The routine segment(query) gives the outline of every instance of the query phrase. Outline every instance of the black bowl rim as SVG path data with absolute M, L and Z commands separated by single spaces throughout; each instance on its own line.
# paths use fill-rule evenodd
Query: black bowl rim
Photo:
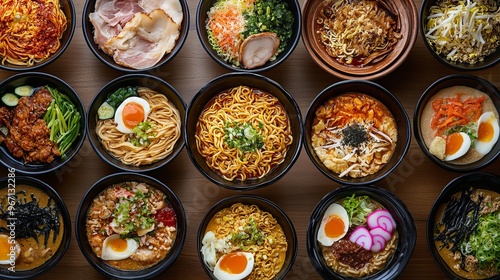
M 431 55 L 438 61 L 442 64 L 450 68 L 455 70 L 466 71 L 476 71 L 481 70 L 492 67 L 499 63 L 500 63 L 500 49 L 498 49 L 493 53 L 489 55 L 498 57 L 495 59 L 493 58 L 491 62 L 487 63 L 478 63 L 473 65 L 462 63 L 458 63 L 452 62 L 448 60 L 442 56 L 437 54 L 435 51 L 429 44 L 425 37 L 426 32 L 425 27 L 425 19 L 424 17 L 427 13 L 426 6 L 430 5 L 431 1 L 436 2 L 436 0 L 423 0 L 421 4 L 419 16 L 420 21 L 419 26 L 421 37 L 426 48 Z
M 165 184 L 159 180 L 151 176 L 139 173 L 129 172 L 120 172 L 107 175 L 95 182 L 86 192 L 83 196 L 78 206 L 75 218 L 75 234 L 77 242 L 81 252 L 87 261 L 95 270 L 104 275 L 113 279 L 125 279 L 129 280 L 136 279 L 148 279 L 160 275 L 170 268 L 178 258 L 183 248 L 186 237 L 187 227 L 187 219 L 185 211 L 181 201 L 175 193 Z M 86 241 L 86 236 L 80 236 L 80 226 L 79 221 L 83 215 L 87 214 L 88 208 L 83 211 L 83 205 L 87 201 L 95 198 L 89 196 L 95 191 L 99 193 L 109 186 L 101 184 L 111 180 L 118 180 L 122 182 L 129 180 L 144 182 L 152 182 L 160 187 L 163 193 L 167 192 L 170 194 L 169 201 L 170 205 L 176 204 L 178 211 L 176 211 L 177 221 L 177 235 L 174 244 L 180 242 L 176 250 L 168 252 L 166 257 L 161 261 L 152 267 L 146 269 L 151 271 L 146 274 L 140 274 L 141 271 L 130 271 L 131 275 L 113 274 L 102 267 L 109 267 L 105 264 L 100 265 L 92 261 L 90 254 L 94 252 L 87 252 L 84 247 L 84 238 Z M 109 266 L 113 270 L 120 271 Z M 121 180 L 114 178 L 122 178 Z M 127 273 L 129 271 L 121 271 Z M 163 264 L 165 262 L 168 264 Z
M 255 68 L 251 69 L 247 69 L 239 67 L 235 67 L 228 63 L 224 61 L 219 57 L 211 52 L 212 48 L 204 43 L 204 39 L 201 32 L 203 27 L 198 19 L 200 18 L 201 10 L 205 0 L 200 0 L 197 6 L 196 15 L 196 28 L 197 34 L 199 41 L 203 48 L 210 57 L 221 66 L 229 70 L 237 72 L 248 73 L 257 73 L 266 71 L 272 69 L 276 67 L 286 60 L 293 52 L 297 46 L 301 38 L 302 20 L 300 4 L 298 0 L 290 0 L 290 2 L 294 4 L 293 7 L 289 7 L 293 10 L 296 10 L 297 16 L 296 23 L 294 22 L 297 26 L 297 35 L 293 39 L 292 43 L 286 50 L 279 54 L 281 58 L 267 63 L 262 66 Z
M 258 201 L 267 205 L 275 210 L 283 216 L 285 222 L 279 223 L 283 228 L 283 224 L 287 225 L 290 229 L 292 236 L 286 239 L 294 244 L 290 262 L 287 267 L 281 267 L 286 270 L 281 278 L 277 278 L 276 280 L 283 279 L 289 272 L 292 268 L 298 253 L 298 241 L 296 231 L 291 219 L 288 216 L 276 203 L 262 196 L 251 194 L 241 194 L 239 195 L 235 195 L 223 198 L 210 207 L 210 208 L 200 222 L 197 233 L 197 246 L 198 256 L 202 266 L 208 277 L 214 280 L 218 278 L 212 277 L 213 273 L 209 269 L 204 263 L 204 259 L 201 250 L 202 246 L 201 241 L 203 238 L 204 224 L 208 224 L 209 221 L 216 212 L 214 210 L 227 204 L 227 207 L 235 203 L 248 200 L 253 201 Z M 243 202 L 243 204 L 250 204 L 247 202 Z
M 304 129 L 302 123 L 302 117 L 300 108 L 291 94 L 277 82 L 267 77 L 257 73 L 239 72 L 232 72 L 223 74 L 211 80 L 198 91 L 192 99 L 186 110 L 184 131 L 185 143 L 189 157 L 197 169 L 201 174 L 212 182 L 221 187 L 228 189 L 242 191 L 247 191 L 265 187 L 274 183 L 281 179 L 292 167 L 299 157 L 302 147 Z M 248 77 L 255 80 L 261 80 L 272 85 L 280 90 L 294 109 L 297 117 L 298 125 L 300 130 L 298 139 L 297 148 L 291 156 L 291 160 L 288 167 L 271 179 L 248 187 L 235 187 L 225 184 L 226 180 L 219 176 L 215 178 L 206 173 L 199 162 L 197 162 L 194 153 L 195 147 L 190 147 L 188 134 L 189 135 L 187 122 L 188 122 L 190 113 L 193 109 L 193 104 L 204 92 L 208 88 L 228 78 L 232 78 L 235 77 Z M 290 114 L 293 112 L 287 112 Z
M 394 268 L 387 270 L 385 268 L 374 274 L 364 277 L 358 279 L 386 280 L 395 279 L 402 273 L 410 259 L 416 244 L 418 234 L 414 220 L 409 210 L 404 202 L 397 196 L 393 193 L 383 188 L 373 185 L 343 185 L 337 189 L 332 191 L 324 196 L 317 204 L 311 214 L 306 236 L 306 240 L 307 250 L 311 263 L 318 273 L 324 279 L 351 279 L 355 278 L 346 277 L 334 272 L 329 268 L 323 267 L 321 261 L 323 258 L 320 252 L 314 249 L 318 246 L 316 239 L 316 232 L 322 217 L 322 214 L 327 207 L 337 199 L 356 193 L 361 193 L 370 197 L 377 196 L 378 198 L 374 199 L 391 212 L 395 211 L 398 215 L 393 214 L 394 218 L 398 224 L 398 228 L 404 227 L 411 235 L 403 238 L 400 233 L 399 244 L 394 254 L 389 261 L 393 263 Z
M 448 276 L 452 279 L 466 280 L 466 278 L 461 277 L 452 272 L 448 267 L 448 266 L 442 259 L 436 249 L 433 238 L 434 227 L 434 219 L 440 205 L 452 195 L 465 187 L 470 185 L 463 185 L 463 181 L 480 181 L 484 180 L 489 182 L 493 182 L 500 186 L 500 176 L 485 172 L 480 171 L 478 172 L 473 172 L 461 175 L 451 180 L 442 190 L 434 202 L 428 216 L 426 223 L 426 241 L 428 249 L 436 265 Z M 489 280 L 498 279 L 499 275 L 488 278 Z M 454 191 L 456 187 L 458 190 Z
M 186 28 L 185 28 L 184 32 L 181 32 L 173 50 L 169 53 L 163 56 L 170 56 L 164 61 L 160 61 L 156 64 L 150 67 L 142 69 L 135 69 L 126 67 L 115 63 L 110 63 L 102 56 L 106 55 L 102 50 L 96 49 L 92 46 L 94 43 L 93 39 L 87 36 L 88 32 L 87 25 L 86 26 L 87 20 L 86 12 L 89 8 L 90 2 L 96 0 L 86 0 L 82 12 L 82 26 L 83 36 L 88 47 L 97 59 L 107 66 L 115 70 L 120 71 L 126 73 L 142 73 L 157 69 L 165 65 L 169 62 L 179 53 L 188 37 L 190 20 L 189 9 L 188 5 L 187 0 L 179 0 L 183 10 L 183 21 L 187 21 L 185 23 Z
M 306 40 L 307 34 L 307 28 L 306 24 L 307 20 L 306 15 L 310 8 L 311 3 L 317 0 L 305 0 L 303 8 L 302 19 L 303 22 L 301 31 L 302 35 L 302 40 L 307 52 L 311 58 L 316 58 L 318 61 L 314 61 L 317 65 L 329 74 L 342 79 L 354 79 L 373 80 L 377 80 L 382 78 L 397 70 L 406 60 L 411 52 L 417 41 L 418 35 L 418 26 L 414 31 L 410 28 L 413 32 L 409 32 L 412 36 L 406 41 L 400 54 L 397 59 L 376 71 L 370 73 L 364 74 L 353 73 L 336 68 L 330 65 L 319 55 L 318 51 L 313 48 L 310 40 Z M 407 12 L 415 15 L 411 21 L 411 25 L 418 24 L 418 10 L 414 1 L 408 1 L 411 7 L 407 7 Z M 393 69 L 389 71 L 390 67 L 394 67 Z M 317 62 L 321 61 L 321 63 Z
M 479 84 L 491 91 L 485 94 L 496 96 L 500 103 L 500 90 L 487 80 L 477 76 L 466 74 L 452 74 L 450 75 L 444 76 L 435 81 L 425 89 L 423 93 L 418 100 L 414 111 L 413 122 L 414 135 L 417 142 L 424 154 L 433 162 L 437 165 L 446 170 L 454 172 L 470 172 L 477 171 L 493 163 L 500 155 L 500 148 L 497 148 L 496 154 L 492 154 L 488 160 L 486 155 L 478 161 L 464 165 L 458 165 L 445 162 L 440 160 L 431 154 L 428 149 L 421 136 L 420 129 L 420 118 L 419 113 L 427 105 L 422 103 L 434 88 L 438 87 L 443 83 L 449 83 L 454 80 L 465 80 Z M 500 141 L 497 141 L 494 147 L 500 147 Z M 500 114 L 500 109 L 498 106 L 497 110 Z M 493 149 L 489 153 L 494 153 Z M 462 83 L 454 85 L 462 85 Z M 445 87 L 452 86 L 450 85 Z
M 15 74 L 0 82 L 0 88 L 6 84 L 20 78 L 28 77 L 33 76 L 39 76 L 49 80 L 53 80 L 61 84 L 68 89 L 77 101 L 78 104 L 74 104 L 77 108 L 80 107 L 82 116 L 81 138 L 79 142 L 76 142 L 72 144 L 74 148 L 74 152 L 65 159 L 60 162 L 60 164 L 54 165 L 52 163 L 48 165 L 47 164 L 48 168 L 44 168 L 30 169 L 29 166 L 22 164 L 23 168 L 22 169 L 16 168 L 16 171 L 25 174 L 33 175 L 49 173 L 63 166 L 67 163 L 70 162 L 73 157 L 77 155 L 79 151 L 85 142 L 87 126 L 85 119 L 86 119 L 86 110 L 84 104 L 79 96 L 75 90 L 66 82 L 62 79 L 54 75 L 48 73 L 42 72 L 24 72 Z M 0 163 L 6 167 L 10 168 L 9 164 L 0 158 Z M 6 153 L 5 149 L 0 147 L 0 153 Z
M 318 170 L 328 178 L 340 184 L 359 185 L 367 185 L 375 183 L 389 176 L 401 163 L 409 150 L 411 142 L 411 125 L 409 117 L 404 107 L 397 97 L 384 87 L 377 83 L 372 81 L 356 79 L 354 80 L 345 80 L 334 83 L 328 86 L 317 95 L 309 105 L 304 122 L 313 113 L 312 110 L 316 102 L 325 94 L 329 92 L 334 91 L 337 86 L 347 85 L 364 84 L 373 87 L 382 92 L 396 104 L 398 110 L 402 113 L 403 121 L 406 125 L 407 128 L 406 133 L 407 140 L 404 144 L 404 147 L 400 156 L 393 166 L 380 176 L 377 176 L 370 180 L 365 181 L 363 178 L 349 179 L 349 178 L 345 180 L 339 177 L 331 171 L 325 169 L 325 167 L 322 163 L 315 160 L 315 152 L 311 150 L 307 142 L 307 132 L 303 134 L 303 138 L 304 147 L 310 159 Z M 335 96 L 346 93 L 345 91 L 339 94 L 335 94 Z M 386 104 L 386 107 L 390 108 Z M 304 124 L 304 130 L 305 128 L 305 122 Z
M 127 166 L 116 159 L 112 160 L 113 156 L 109 154 L 104 154 L 100 152 L 98 148 L 101 144 L 98 140 L 93 138 L 88 123 L 90 116 L 90 112 L 95 104 L 96 101 L 103 92 L 107 90 L 115 84 L 124 80 L 139 79 L 148 79 L 153 80 L 167 87 L 183 106 L 182 110 L 186 111 L 186 104 L 178 91 L 171 85 L 169 83 L 158 77 L 150 74 L 140 73 L 133 73 L 120 76 L 110 81 L 103 86 L 93 98 L 89 104 L 86 121 L 87 125 L 87 129 L 86 133 L 88 136 L 89 141 L 96 154 L 106 163 L 111 166 L 126 172 L 147 172 L 155 170 L 165 166 L 176 158 L 184 148 L 185 144 L 183 139 L 183 135 L 180 136 L 175 145 L 179 145 L 177 149 L 173 150 L 171 154 L 158 162 L 147 165 L 142 165 L 138 167 L 131 166 Z M 181 116 L 181 125 L 184 126 L 184 121 L 182 113 Z M 185 132 L 181 127 L 181 134 Z
M 72 40 L 76 27 L 76 10 L 74 5 L 73 0 L 67 0 L 68 2 L 72 20 L 71 25 L 67 28 L 65 32 L 69 32 L 67 42 L 60 46 L 60 49 L 54 54 L 47 59 L 43 61 L 32 66 L 26 66 L 22 67 L 18 66 L 8 66 L 0 64 L 0 69 L 8 70 L 13 71 L 33 71 L 48 65 L 53 62 L 63 54 L 70 44 Z
M 71 217 L 67 207 L 63 200 L 56 190 L 48 184 L 37 178 L 26 176 L 17 176 L 13 177 L 6 177 L 0 178 L 0 184 L 11 184 L 11 179 L 14 184 L 25 184 L 39 189 L 46 193 L 49 197 L 53 198 L 60 210 L 64 223 L 64 236 L 61 244 L 55 255 L 40 266 L 31 270 L 23 271 L 16 271 L 15 274 L 2 274 L 0 278 L 13 280 L 22 279 L 33 279 L 42 275 L 57 265 L 64 255 L 69 247 L 71 242 Z M 0 272 L 4 272 L 2 268 Z M 36 272 L 32 274 L 33 271 L 37 271 Z

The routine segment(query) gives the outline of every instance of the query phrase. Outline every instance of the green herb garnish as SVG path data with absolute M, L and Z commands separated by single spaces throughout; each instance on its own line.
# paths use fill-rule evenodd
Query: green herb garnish
M 144 193 L 137 191 L 132 197 L 121 197 L 114 210 L 113 215 L 115 223 L 122 228 L 121 237 L 127 237 L 134 236 L 139 229 L 146 229 L 151 227 L 155 223 L 155 219 L 153 217 L 147 201 L 150 193 Z
M 225 124 L 224 131 L 225 135 L 224 140 L 231 149 L 236 148 L 243 152 L 253 152 L 264 147 L 264 142 L 263 138 L 260 134 L 258 129 L 254 128 L 251 123 L 230 122 Z M 263 123 L 259 122 L 259 129 L 263 128 Z
M 133 144 L 134 146 L 139 147 L 145 147 L 149 146 L 150 142 L 150 139 L 154 137 L 155 136 L 154 129 L 154 124 L 148 121 L 143 121 L 145 122 L 140 122 L 137 126 L 132 129 L 132 134 L 130 135 L 129 142 Z
M 348 214 L 350 226 L 355 226 L 364 224 L 368 215 L 376 209 L 376 206 L 373 204 L 368 196 L 358 196 L 356 197 L 354 193 L 352 196 L 346 198 L 342 201 L 342 205 L 346 210 Z
M 231 234 L 231 242 L 236 244 L 242 248 L 246 248 L 247 246 L 254 245 L 262 245 L 265 239 L 265 235 L 258 227 L 254 220 L 250 218 L 248 224 L 244 227 L 242 231 L 235 233 Z
M 472 146 L 474 146 L 474 144 L 477 139 L 477 124 L 473 122 L 469 123 L 469 124 L 461 126 L 462 125 L 457 125 L 452 127 L 446 131 L 446 134 L 449 135 L 456 132 L 461 132 L 465 133 L 470 137 L 472 142 Z

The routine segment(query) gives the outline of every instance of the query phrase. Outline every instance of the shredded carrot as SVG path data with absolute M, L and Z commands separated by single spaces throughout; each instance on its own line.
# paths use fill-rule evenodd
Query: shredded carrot
M 431 127 L 436 130 L 436 135 L 443 135 L 444 132 L 455 126 L 464 126 L 472 122 L 474 122 L 479 118 L 482 113 L 482 104 L 486 97 L 483 96 L 475 98 L 471 97 L 461 100 L 461 94 L 458 94 L 454 97 L 440 98 L 433 101 L 432 106 L 435 112 L 431 121 Z

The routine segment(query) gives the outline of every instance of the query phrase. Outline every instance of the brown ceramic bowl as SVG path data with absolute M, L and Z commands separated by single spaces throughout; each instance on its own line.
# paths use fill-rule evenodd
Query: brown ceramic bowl
M 402 33 L 402 38 L 398 40 L 393 50 L 389 52 L 386 56 L 379 61 L 364 66 L 360 65 L 356 66 L 343 64 L 335 58 L 329 55 L 320 40 L 320 35 L 316 32 L 320 26 L 317 22 L 321 9 L 325 0 L 306 0 L 302 12 L 302 39 L 307 51 L 316 64 L 329 73 L 339 78 L 346 79 L 355 79 L 374 80 L 382 77 L 390 73 L 400 66 L 405 61 L 416 41 L 418 33 L 418 14 L 417 9 L 413 0 L 398 0 L 378 1 L 389 7 L 398 15 L 399 34 Z

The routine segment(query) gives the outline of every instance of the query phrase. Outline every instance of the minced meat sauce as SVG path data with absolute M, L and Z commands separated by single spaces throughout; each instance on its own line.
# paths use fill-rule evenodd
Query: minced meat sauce
M 367 263 L 369 263 L 373 256 L 372 252 L 365 249 L 361 246 L 347 239 L 343 239 L 333 243 L 331 247 L 333 254 L 337 260 L 354 268 L 359 269 L 363 268 Z

